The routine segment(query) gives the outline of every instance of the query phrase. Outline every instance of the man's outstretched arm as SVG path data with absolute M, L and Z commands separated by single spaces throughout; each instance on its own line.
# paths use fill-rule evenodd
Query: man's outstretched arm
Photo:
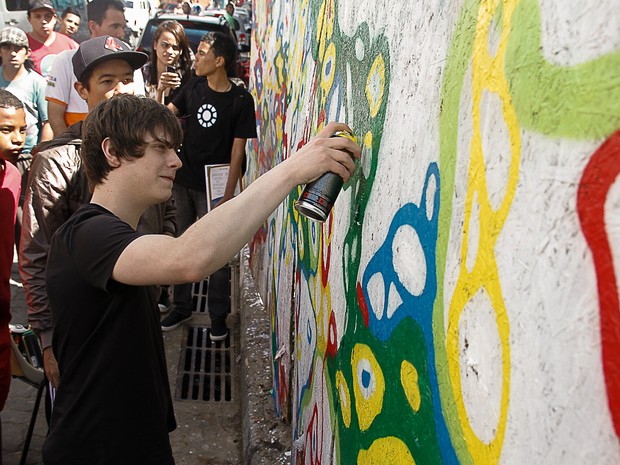
M 328 171 L 334 172 L 347 181 L 355 170 L 354 158 L 359 158 L 361 150 L 357 144 L 345 138 L 331 137 L 336 131 L 351 130 L 343 123 L 331 123 L 294 155 L 281 163 L 255 181 L 243 192 L 206 215 L 189 228 L 183 235 L 175 239 L 162 236 L 144 236 L 133 241 L 123 252 L 117 261 L 112 277 L 117 281 L 132 285 L 166 284 L 198 282 L 220 268 L 249 241 L 255 232 L 295 187 L 313 180 Z

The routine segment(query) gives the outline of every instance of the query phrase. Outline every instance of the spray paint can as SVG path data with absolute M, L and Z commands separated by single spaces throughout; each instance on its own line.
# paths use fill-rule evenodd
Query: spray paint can
M 10 333 L 14 341 L 15 345 L 19 348 L 22 341 L 23 334 L 27 331 L 27 328 L 20 324 L 9 324 Z
M 43 368 L 43 358 L 41 348 L 38 339 L 37 335 L 31 330 L 29 329 L 22 334 L 22 340 L 25 346 L 28 357 L 32 366 L 36 368 Z
M 307 184 L 302 192 L 300 197 L 295 204 L 295 209 L 301 214 L 315 221 L 323 222 L 327 219 L 343 185 L 343 179 L 338 175 L 331 172 L 327 172 L 317 179 Z M 343 137 L 351 140 L 357 142 L 355 136 L 349 132 L 341 131 L 331 137 Z

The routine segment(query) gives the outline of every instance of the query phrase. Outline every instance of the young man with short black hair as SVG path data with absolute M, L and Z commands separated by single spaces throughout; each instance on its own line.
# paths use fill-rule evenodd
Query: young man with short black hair
M 178 172 L 174 188 L 173 197 L 177 206 L 177 216 L 180 234 L 207 212 L 205 176 L 205 164 L 230 164 L 230 169 L 224 195 L 218 206 L 232 199 L 241 177 L 247 138 L 256 138 L 256 127 L 254 101 L 251 95 L 243 88 L 232 83 L 227 76 L 227 72 L 235 63 L 237 54 L 236 45 L 230 36 L 219 32 L 211 32 L 202 37 L 197 50 L 194 67 L 197 77 L 187 83 L 168 106 L 176 115 L 187 115 L 185 138 L 180 153 L 183 166 Z M 230 268 L 226 266 L 210 275 L 207 302 L 212 325 L 209 335 L 212 340 L 224 340 L 228 333 L 226 321 L 230 306 Z M 167 331 L 173 330 L 192 317 L 191 283 L 174 286 L 172 311 L 162 322 L 162 330 Z
M 71 38 L 78 32 L 79 26 L 81 22 L 81 17 L 79 13 L 76 9 L 71 7 L 67 7 L 61 14 L 61 18 L 59 22 L 59 32 Z
M 143 464 L 174 465 L 168 433 L 175 426 L 161 333 L 152 285 L 199 281 L 220 268 L 249 241 L 259 227 L 295 187 L 331 171 L 348 180 L 355 168 L 354 158 L 360 157 L 361 147 L 348 139 L 331 137 L 336 131 L 351 130 L 344 124 L 330 123 L 303 148 L 254 182 L 242 193 L 206 215 L 176 239 L 161 235 L 145 235 L 134 231 L 144 208 L 170 198 L 176 172 L 182 166 L 176 150 L 182 139 L 181 129 L 174 115 L 151 99 L 122 94 L 102 103 L 90 113 L 84 124 L 83 161 L 93 196 L 90 204 L 81 208 L 55 233 L 50 250 L 47 272 L 48 291 L 55 318 L 54 349 L 57 353 L 62 377 L 43 454 L 45 465 L 65 465 L 69 463 Z

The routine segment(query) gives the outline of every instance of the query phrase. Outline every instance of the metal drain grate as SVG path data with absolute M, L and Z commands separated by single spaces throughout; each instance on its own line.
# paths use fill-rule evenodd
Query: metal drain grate
M 225 341 L 212 342 L 209 337 L 210 328 L 189 326 L 187 330 L 186 342 L 182 348 L 181 362 L 179 366 L 177 385 L 177 399 L 182 400 L 190 400 L 208 402 L 233 402 L 235 390 L 233 368 L 233 346 L 230 341 L 231 335 L 230 331 Z
M 193 314 L 208 314 L 208 300 L 209 280 L 208 278 L 200 282 L 193 283 L 192 288 L 192 294 Z M 230 314 L 236 313 L 238 308 L 238 297 L 239 268 L 238 257 L 234 258 L 229 264 L 231 275 L 231 295 L 229 313 Z
M 203 281 L 193 284 L 192 289 L 192 295 L 193 311 L 194 313 L 205 314 L 207 313 L 207 306 L 208 284 L 208 279 L 203 280 Z

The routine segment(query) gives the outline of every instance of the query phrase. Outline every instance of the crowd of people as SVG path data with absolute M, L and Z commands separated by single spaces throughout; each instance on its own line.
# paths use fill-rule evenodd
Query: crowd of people
M 238 52 L 232 37 L 222 33 L 206 33 L 194 54 L 178 21 L 162 21 L 153 37 L 152 56 L 132 50 L 123 40 L 124 4 L 118 0 L 93 0 L 87 4 L 87 20 L 91 38 L 78 45 L 71 38 L 82 20 L 75 10 L 62 12 L 59 31 L 54 30 L 58 19 L 50 0 L 32 0 L 28 12 L 32 32 L 10 27 L 1 30 L 0 113 L 0 408 L 4 406 L 10 384 L 10 277 L 14 247 L 17 243 L 19 268 L 28 307 L 28 323 L 40 338 L 44 369 L 53 401 L 49 434 L 43 449 L 44 464 L 85 464 L 174 463 L 167 434 L 175 427 L 161 332 L 174 330 L 192 317 L 191 284 L 210 276 L 208 298 L 212 341 L 224 340 L 228 334 L 226 319 L 230 305 L 230 260 L 293 188 L 331 170 L 347 179 L 354 170 L 360 147 L 345 138 L 330 138 L 338 130 L 351 130 L 342 123 L 330 123 L 297 153 L 235 196 L 244 166 L 246 140 L 257 136 L 254 99 L 244 87 L 227 77 Z M 209 213 L 206 194 L 205 165 L 228 165 L 228 178 L 221 198 Z

